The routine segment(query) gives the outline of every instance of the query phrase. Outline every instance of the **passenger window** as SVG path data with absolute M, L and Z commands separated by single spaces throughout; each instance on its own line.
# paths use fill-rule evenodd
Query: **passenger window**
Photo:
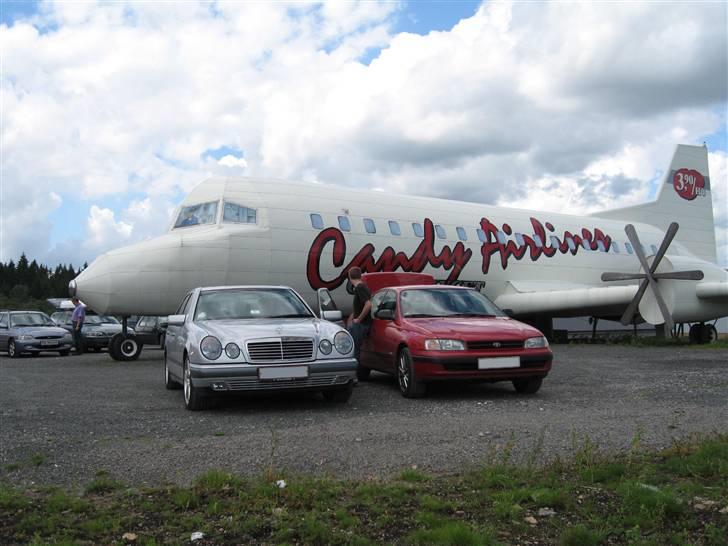
M 7 327 L 8 323 L 7 314 L 3 314 L 1 315 L 0 316 L 0 326 L 5 327 Z
M 226 201 L 224 202 L 223 217 L 223 223 L 240 223 L 255 224 L 257 219 L 257 210 Z
M 217 218 L 217 212 L 218 202 L 214 201 L 200 204 L 186 206 L 182 208 L 175 223 L 174 228 L 188 227 L 197 225 L 214 224 Z
M 396 292 L 392 290 L 383 290 L 376 295 L 372 300 L 372 307 L 371 312 L 373 317 L 375 316 L 376 312 L 383 308 L 395 309 L 396 303 Z
M 438 238 L 442 239 L 446 239 L 446 232 L 444 228 L 440 225 L 435 225 L 435 231 L 437 235 Z
M 534 234 L 533 237 L 533 239 L 537 248 L 542 248 L 543 246 L 543 242 L 540 236 L 536 234 Z
M 390 220 L 388 223 L 389 225 L 390 232 L 392 235 L 399 236 L 401 235 L 401 231 L 398 222 Z
M 497 231 L 496 234 L 497 241 L 501 244 L 504 245 L 506 244 L 506 238 L 505 233 L 501 231 Z
M 192 309 L 192 305 L 193 301 L 192 297 L 192 293 L 190 293 L 190 296 L 186 302 L 182 314 L 183 314 L 187 315 Z
M 416 237 L 424 237 L 424 234 L 422 225 L 418 223 L 412 223 L 413 232 Z
M 313 213 L 311 215 L 310 213 L 311 224 L 313 228 L 321 230 L 324 226 L 323 220 L 320 214 Z
M 458 236 L 458 238 L 462 241 L 467 241 L 467 235 L 465 229 L 462 227 L 457 227 L 456 229 Z
M 351 231 L 351 226 L 349 218 L 346 216 L 338 216 L 338 221 L 341 231 L 345 231 L 347 232 Z
M 486 238 L 485 234 L 483 230 L 479 228 L 476 229 L 476 233 L 477 235 L 479 240 L 484 243 L 486 242 Z
M 374 221 L 372 219 L 365 218 L 363 221 L 366 233 L 374 234 L 376 233 L 376 229 Z
M 633 248 L 632 247 L 630 243 L 625 243 L 625 247 L 629 255 L 630 254 L 634 254 Z
M 520 233 L 515 233 L 514 237 L 515 237 L 517 244 L 521 247 L 525 246 L 525 242 L 522 234 Z

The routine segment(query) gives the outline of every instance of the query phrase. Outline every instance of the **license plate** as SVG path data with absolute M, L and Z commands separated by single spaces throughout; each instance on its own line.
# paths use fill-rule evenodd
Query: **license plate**
M 260 380 L 296 379 L 299 378 L 307 378 L 309 374 L 308 366 L 299 366 L 297 367 L 281 367 L 259 368 L 258 371 Z
M 54 346 L 59 344 L 58 340 L 41 340 L 40 343 L 41 346 Z
M 491 369 L 514 368 L 520 367 L 520 357 L 495 357 L 493 358 L 482 358 L 478 359 L 478 369 Z

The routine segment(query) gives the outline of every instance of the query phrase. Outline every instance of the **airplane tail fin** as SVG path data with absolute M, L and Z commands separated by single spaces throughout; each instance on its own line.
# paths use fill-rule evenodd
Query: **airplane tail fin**
M 679 222 L 680 228 L 675 239 L 697 257 L 713 263 L 717 263 L 717 257 L 711 188 L 708 164 L 708 155 L 706 146 L 678 145 L 669 168 L 666 172 L 655 201 L 640 205 L 605 211 L 595 212 L 591 216 L 651 224 L 665 231 L 672 221 Z

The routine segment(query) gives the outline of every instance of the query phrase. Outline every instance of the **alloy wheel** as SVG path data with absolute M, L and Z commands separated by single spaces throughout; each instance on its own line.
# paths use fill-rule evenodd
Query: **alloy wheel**
M 403 392 L 407 391 L 410 381 L 410 372 L 408 363 L 405 355 L 401 354 L 399 359 L 398 370 L 398 379 L 400 390 Z

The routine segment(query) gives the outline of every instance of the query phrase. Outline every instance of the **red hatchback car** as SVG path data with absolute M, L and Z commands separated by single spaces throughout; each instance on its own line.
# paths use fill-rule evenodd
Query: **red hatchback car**
M 539 330 L 509 317 L 486 297 L 475 289 L 445 285 L 436 285 L 430 275 L 415 275 L 422 284 L 398 286 L 400 279 L 413 280 L 414 274 L 382 274 L 366 274 L 365 281 L 374 292 L 372 299 L 372 324 L 369 337 L 363 342 L 358 374 L 360 380 L 366 380 L 372 369 L 396 375 L 401 394 L 411 398 L 423 396 L 429 381 L 460 379 L 494 382 L 511 380 L 517 392 L 529 394 L 537 392 L 551 368 L 553 356 L 546 339 Z

